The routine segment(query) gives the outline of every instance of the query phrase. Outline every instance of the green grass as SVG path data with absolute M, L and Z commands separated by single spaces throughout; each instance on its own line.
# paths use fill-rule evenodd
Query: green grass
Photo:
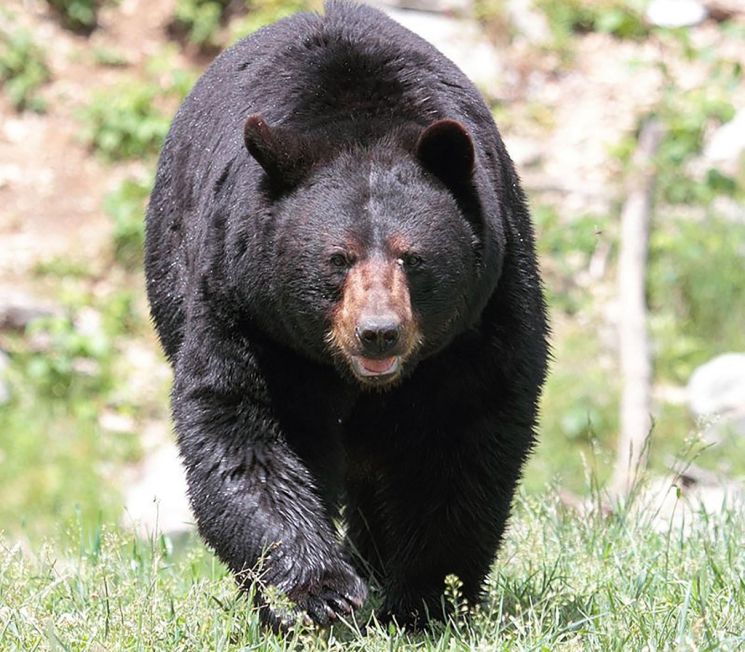
M 685 536 L 676 530 L 651 528 L 648 512 L 626 511 L 606 518 L 596 513 L 582 517 L 565 510 L 551 494 L 520 500 L 498 562 L 488 580 L 486 601 L 480 609 L 445 626 L 436 624 L 419 634 L 369 623 L 365 635 L 360 631 L 370 614 L 328 632 L 302 627 L 280 637 L 261 630 L 249 600 L 239 596 L 225 569 L 193 538 L 174 549 L 171 541 L 162 536 L 144 543 L 109 526 L 88 532 L 72 527 L 61 541 L 34 554 L 6 540 L 0 547 L 0 650 L 279 650 L 302 649 L 349 650 L 732 650 L 745 646 L 745 557 L 740 546 L 745 534 L 745 513 L 738 508 L 700 518 Z M 451 599 L 457 602 L 457 591 L 450 591 Z
M 701 222 L 660 218 L 651 237 L 651 254 L 648 289 L 652 334 L 655 339 L 658 377 L 685 383 L 694 369 L 715 355 L 745 348 L 745 330 L 741 327 L 745 320 L 745 274 L 741 273 L 745 253 L 745 225 L 725 219 L 711 212 Z
M 121 439 L 102 432 L 93 419 L 69 415 L 61 406 L 53 412 L 35 412 L 32 406 L 6 411 L 0 409 L 0 429 L 11 436 L 3 436 L 0 446 L 2 461 L 0 465 L 0 482 L 4 486 L 0 508 L 0 522 L 3 530 L 17 536 L 26 536 L 35 542 L 57 529 L 59 523 L 78 515 L 88 524 L 102 517 L 115 518 L 120 508 L 120 497 L 103 471 L 104 464 L 110 463 Z
M 134 432 L 109 432 L 100 424 L 103 412 L 134 416 L 135 429 L 158 408 L 164 417 L 167 406 L 167 387 L 152 393 L 152 398 L 143 398 L 127 355 L 131 338 L 143 338 L 150 330 L 142 301 L 138 302 L 132 288 L 142 288 L 140 276 L 117 277 L 116 270 L 109 270 L 108 278 L 116 284 L 96 291 L 97 277 L 86 274 L 82 264 L 61 265 L 51 260 L 49 265 L 36 270 L 40 281 L 53 284 L 61 314 L 32 321 L 24 332 L 6 336 L 2 346 L 9 353 L 10 363 L 4 374 L 11 400 L 0 406 L 0 528 L 13 537 L 24 537 L 35 545 L 44 537 L 59 531 L 59 525 L 76 516 L 87 529 L 100 520 L 114 522 L 122 512 L 121 474 L 126 465 L 138 461 L 142 454 L 139 436 Z

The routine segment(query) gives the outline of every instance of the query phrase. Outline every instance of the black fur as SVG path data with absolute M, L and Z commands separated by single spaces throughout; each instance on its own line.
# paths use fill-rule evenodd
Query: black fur
M 278 587 L 318 623 L 325 624 L 366 600 L 368 573 L 375 572 L 384 592 L 383 614 L 410 623 L 428 612 L 438 617 L 445 574 L 458 574 L 468 600 L 475 601 L 498 548 L 524 462 L 533 444 L 538 400 L 546 369 L 546 318 L 529 217 L 519 181 L 486 105 L 466 77 L 434 48 L 373 9 L 331 1 L 324 16 L 301 14 L 277 23 L 238 43 L 216 59 L 180 108 L 163 148 L 147 218 L 146 285 L 158 334 L 174 370 L 173 413 L 193 508 L 201 534 L 238 576 L 264 558 L 264 582 Z M 389 256 L 389 238 L 402 237 L 414 247 L 422 264 L 407 270 L 408 294 L 422 338 L 397 383 L 383 390 L 357 383 L 344 361 L 329 349 L 328 334 L 344 285 L 345 269 L 328 264 L 329 253 L 354 241 L 358 257 Z M 346 546 L 338 541 L 333 521 L 342 505 L 347 528 Z M 276 625 L 278 616 L 264 609 L 265 620 Z

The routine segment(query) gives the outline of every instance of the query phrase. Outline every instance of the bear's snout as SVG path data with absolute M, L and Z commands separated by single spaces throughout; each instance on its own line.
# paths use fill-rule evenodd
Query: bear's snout
M 406 277 L 404 272 L 394 259 L 375 257 L 358 262 L 348 272 L 340 299 L 333 316 L 328 340 L 334 353 L 345 361 L 357 379 L 364 383 L 372 382 L 377 385 L 390 382 L 399 377 L 405 363 L 411 356 L 421 339 L 413 314 Z
M 355 334 L 361 345 L 363 355 L 375 358 L 392 350 L 399 341 L 401 332 L 401 324 L 396 315 L 364 316 L 358 324 L 355 330 Z

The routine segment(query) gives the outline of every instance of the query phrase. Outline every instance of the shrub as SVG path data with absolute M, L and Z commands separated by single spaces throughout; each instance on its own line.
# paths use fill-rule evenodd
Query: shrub
M 219 48 L 220 41 L 218 33 L 221 27 L 226 23 L 229 6 L 236 4 L 230 0 L 178 0 L 174 10 L 173 18 L 168 28 L 170 35 L 179 40 L 184 40 L 196 46 L 202 50 L 211 50 Z
M 235 20 L 231 26 L 231 40 L 236 40 L 252 33 L 266 25 L 298 12 L 311 10 L 317 7 L 313 0 L 246 0 L 247 10 L 246 15 Z
M 144 234 L 144 219 L 145 203 L 152 187 L 152 182 L 139 179 L 126 179 L 111 193 L 107 195 L 104 201 L 104 210 L 114 221 L 113 238 L 113 251 L 116 262 L 128 269 L 134 269 L 141 266 L 143 256 Z
M 708 86 L 682 92 L 673 87 L 669 88 L 658 109 L 658 115 L 665 125 L 666 131 L 657 157 L 658 173 L 658 193 L 664 201 L 675 204 L 708 203 L 718 195 L 732 195 L 736 191 L 735 181 L 713 167 L 694 175 L 689 165 L 702 151 L 705 133 L 713 127 L 731 120 L 735 113 L 735 109 L 725 89 Z
M 23 374 L 27 381 L 33 385 L 39 395 L 47 398 L 64 399 L 89 393 L 96 394 L 101 392 L 103 386 L 109 384 L 108 366 L 112 349 L 110 339 L 101 329 L 91 329 L 87 332 L 69 316 L 55 316 L 36 320 L 28 328 L 28 334 L 32 341 L 44 342 L 38 351 L 31 350 L 23 356 L 25 360 Z
M 694 368 L 716 354 L 742 348 L 745 319 L 745 276 L 742 271 L 745 266 L 745 226 L 709 214 L 703 221 L 680 218 L 658 224 L 652 233 L 648 291 L 653 333 L 655 338 L 658 374 L 678 382 L 686 382 Z
M 161 90 L 154 84 L 138 82 L 128 82 L 114 89 L 97 93 L 89 105 L 83 110 L 82 117 L 84 124 L 84 137 L 96 151 L 111 160 L 118 160 L 156 155 L 169 128 L 170 119 L 155 105 Z
M 607 33 L 621 39 L 640 39 L 648 33 L 640 8 L 628 0 L 602 0 L 598 1 L 588 0 L 536 0 L 536 5 L 546 16 L 553 38 L 555 46 L 560 50 L 568 47 L 572 35 L 576 33 L 593 32 Z
M 79 33 L 88 34 L 93 31 L 97 25 L 97 16 L 98 10 L 102 3 L 101 0 L 47 0 L 47 2 L 54 10 L 60 18 L 63 25 L 67 28 Z
M 37 94 L 38 89 L 51 79 L 50 73 L 43 52 L 34 41 L 31 35 L 25 30 L 10 31 L 0 26 L 0 82 L 13 105 L 18 111 L 27 110 L 42 112 L 46 109 L 45 103 Z

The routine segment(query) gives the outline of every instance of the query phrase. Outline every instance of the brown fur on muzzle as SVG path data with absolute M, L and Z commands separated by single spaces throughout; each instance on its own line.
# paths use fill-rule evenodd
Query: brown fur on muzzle
M 380 257 L 359 261 L 348 271 L 342 291 L 341 298 L 332 315 L 331 326 L 327 339 L 333 354 L 342 356 L 348 363 L 353 356 L 364 355 L 356 333 L 359 325 L 369 318 L 373 317 L 394 316 L 400 325 L 399 339 L 395 347 L 386 355 L 399 356 L 403 364 L 420 344 L 421 335 L 412 309 L 406 275 L 398 262 Z

